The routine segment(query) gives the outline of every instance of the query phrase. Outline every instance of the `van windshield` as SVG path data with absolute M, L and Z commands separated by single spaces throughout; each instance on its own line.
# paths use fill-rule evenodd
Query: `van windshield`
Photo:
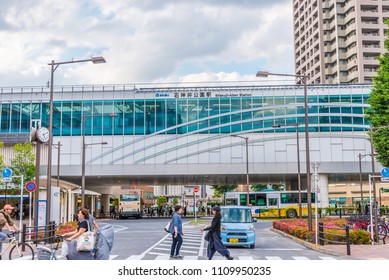
M 241 209 L 233 208 L 231 209 L 222 209 L 221 212 L 222 218 L 222 222 L 227 223 L 251 223 L 252 221 L 251 209 Z

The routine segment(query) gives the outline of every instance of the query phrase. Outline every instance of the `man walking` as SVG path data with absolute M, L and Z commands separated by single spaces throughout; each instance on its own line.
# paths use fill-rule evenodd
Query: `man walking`
M 180 248 L 183 242 L 183 237 L 182 239 L 183 234 L 182 221 L 181 215 L 183 211 L 182 206 L 180 205 L 176 205 L 175 207 L 175 211 L 173 215 L 172 220 L 170 227 L 170 233 L 172 234 L 173 242 L 171 248 L 170 258 L 182 259 L 184 257 L 179 254 Z

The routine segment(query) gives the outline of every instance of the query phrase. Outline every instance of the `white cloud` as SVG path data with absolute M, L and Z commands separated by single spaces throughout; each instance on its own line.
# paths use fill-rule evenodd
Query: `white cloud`
M 6 55 L 0 65 L 1 86 L 14 85 L 45 85 L 50 75 L 50 69 L 47 64 L 52 60 L 61 61 L 86 58 L 95 55 L 103 55 L 108 63 L 102 65 L 84 64 L 62 65 L 56 71 L 55 84 L 124 83 L 152 82 L 248 80 L 254 78 L 256 70 L 265 68 L 272 71 L 293 72 L 293 45 L 292 8 L 289 0 L 271 1 L 250 0 L 240 1 L 179 1 L 175 0 L 111 1 L 99 0 L 77 1 L 62 1 L 44 0 L 36 1 L 23 0 L 7 3 L 0 12 L 0 52 Z

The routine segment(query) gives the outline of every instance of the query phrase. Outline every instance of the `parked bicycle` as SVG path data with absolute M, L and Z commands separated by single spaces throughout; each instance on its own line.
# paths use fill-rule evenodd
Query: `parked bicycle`
M 50 246 L 49 247 L 41 246 L 37 246 L 37 252 L 38 260 L 57 260 L 56 252 L 58 251 L 59 247 L 59 245 L 64 239 L 65 238 L 60 235 L 56 235 L 54 238 L 55 243 L 50 244 Z
M 0 259 L 9 251 L 9 260 L 34 260 L 34 251 L 32 247 L 28 244 L 27 243 L 19 242 L 18 233 L 19 235 L 20 231 L 16 231 L 9 234 L 7 234 L 9 242 L 9 243 L 6 249 L 2 252 L 0 252 Z

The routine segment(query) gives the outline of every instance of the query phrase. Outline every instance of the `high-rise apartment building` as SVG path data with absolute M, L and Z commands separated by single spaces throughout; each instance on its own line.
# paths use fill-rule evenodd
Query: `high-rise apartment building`
M 376 58 L 385 51 L 384 42 L 388 28 L 385 21 L 389 16 L 389 0 L 293 0 L 295 67 L 297 75 L 308 75 L 308 83 L 326 83 L 330 84 L 343 83 L 370 83 L 377 72 L 379 64 Z

